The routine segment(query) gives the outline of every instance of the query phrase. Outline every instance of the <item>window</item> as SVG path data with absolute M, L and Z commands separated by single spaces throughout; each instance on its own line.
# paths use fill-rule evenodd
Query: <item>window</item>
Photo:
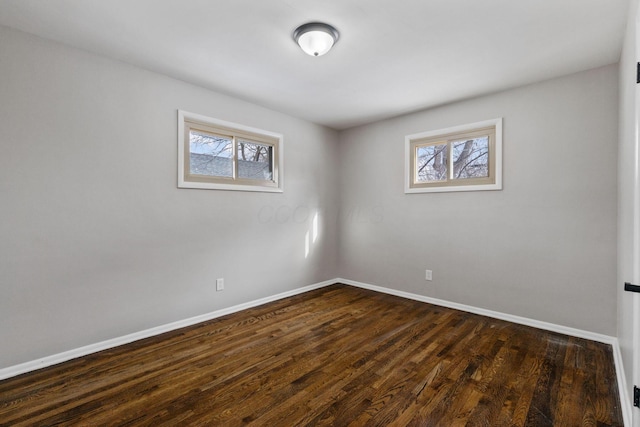
M 493 120 L 405 136 L 405 193 L 464 191 L 491 190 L 502 190 L 502 119 Z
M 282 192 L 282 151 L 283 139 L 282 135 L 191 113 L 178 111 L 178 188 L 192 188 L 272 192 Z

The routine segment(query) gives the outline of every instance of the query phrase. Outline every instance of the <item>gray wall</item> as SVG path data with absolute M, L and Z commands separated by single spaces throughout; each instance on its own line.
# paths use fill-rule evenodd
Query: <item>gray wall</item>
M 340 134 L 341 182 L 341 205 L 339 251 L 339 274 L 345 278 L 609 335 L 616 335 L 616 213 L 617 69 L 613 65 L 521 88 L 428 110 L 344 131 Z M 404 135 L 489 119 L 504 117 L 504 187 L 503 191 L 413 194 L 403 194 Z M 427 282 L 424 278 L 426 268 L 433 270 L 433 282 Z
M 611 66 L 337 133 L 311 123 L 153 73 L 0 27 L 0 342 L 7 343 L 0 352 L 0 368 L 10 366 L 340 276 L 346 278 L 611 335 L 616 333 L 616 152 L 613 148 L 617 133 L 617 66 Z M 275 194 L 176 189 L 177 108 L 285 134 L 285 193 Z M 482 120 L 504 116 L 504 191 L 404 195 L 403 190 L 404 135 Z M 320 217 L 320 236 L 305 259 L 304 240 L 316 211 Z M 216 277 L 225 277 L 227 290 L 215 293 Z M 433 283 L 423 280 L 426 267 L 434 271 Z
M 629 396 L 631 402 L 633 378 L 633 323 L 634 319 L 632 302 L 634 298 L 632 294 L 623 290 L 622 284 L 628 281 L 633 282 L 640 279 L 634 276 L 633 256 L 638 257 L 640 254 L 634 252 L 633 236 L 635 232 L 634 217 L 639 216 L 640 212 L 634 211 L 634 184 L 637 162 L 636 118 L 638 113 L 635 106 L 636 88 L 635 78 L 636 74 L 636 17 L 638 5 L 638 0 L 633 0 L 630 7 L 628 23 L 620 65 L 620 95 L 618 185 L 618 312 L 618 329 L 617 333 L 623 359 Z
M 336 228 L 328 225 L 336 216 L 338 179 L 329 166 L 337 162 L 337 134 L 332 130 L 153 73 L 0 27 L 0 344 L 0 368 L 35 359 L 330 279 L 336 275 Z M 284 134 L 284 194 L 276 194 L 177 189 L 177 108 Z M 320 235 L 305 260 L 304 241 L 316 211 L 320 212 Z M 227 290 L 215 293 L 215 278 L 224 276 Z

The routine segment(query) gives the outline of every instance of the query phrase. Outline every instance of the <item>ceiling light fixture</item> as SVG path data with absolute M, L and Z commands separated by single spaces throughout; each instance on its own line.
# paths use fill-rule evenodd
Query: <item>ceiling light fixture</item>
M 300 26 L 293 32 L 293 38 L 303 51 L 309 55 L 314 56 L 321 56 L 327 53 L 338 40 L 339 38 L 339 32 L 332 26 L 324 23 L 316 22 L 311 22 Z

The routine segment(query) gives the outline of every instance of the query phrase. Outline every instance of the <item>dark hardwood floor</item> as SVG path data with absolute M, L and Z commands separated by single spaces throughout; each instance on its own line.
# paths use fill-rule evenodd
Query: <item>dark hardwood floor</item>
M 291 426 L 314 425 L 341 426 L 388 426 L 623 426 L 611 346 L 343 285 L 335 285 L 85 357 L 0 382 L 0 426 L 41 425 L 222 425 Z

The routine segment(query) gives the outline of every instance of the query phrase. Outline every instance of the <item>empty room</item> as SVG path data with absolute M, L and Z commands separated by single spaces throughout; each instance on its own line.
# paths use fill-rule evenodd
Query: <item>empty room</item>
M 640 426 L 640 64 L 639 0 L 327 0 L 0 0 L 0 426 L 102 425 L 337 426 Z

